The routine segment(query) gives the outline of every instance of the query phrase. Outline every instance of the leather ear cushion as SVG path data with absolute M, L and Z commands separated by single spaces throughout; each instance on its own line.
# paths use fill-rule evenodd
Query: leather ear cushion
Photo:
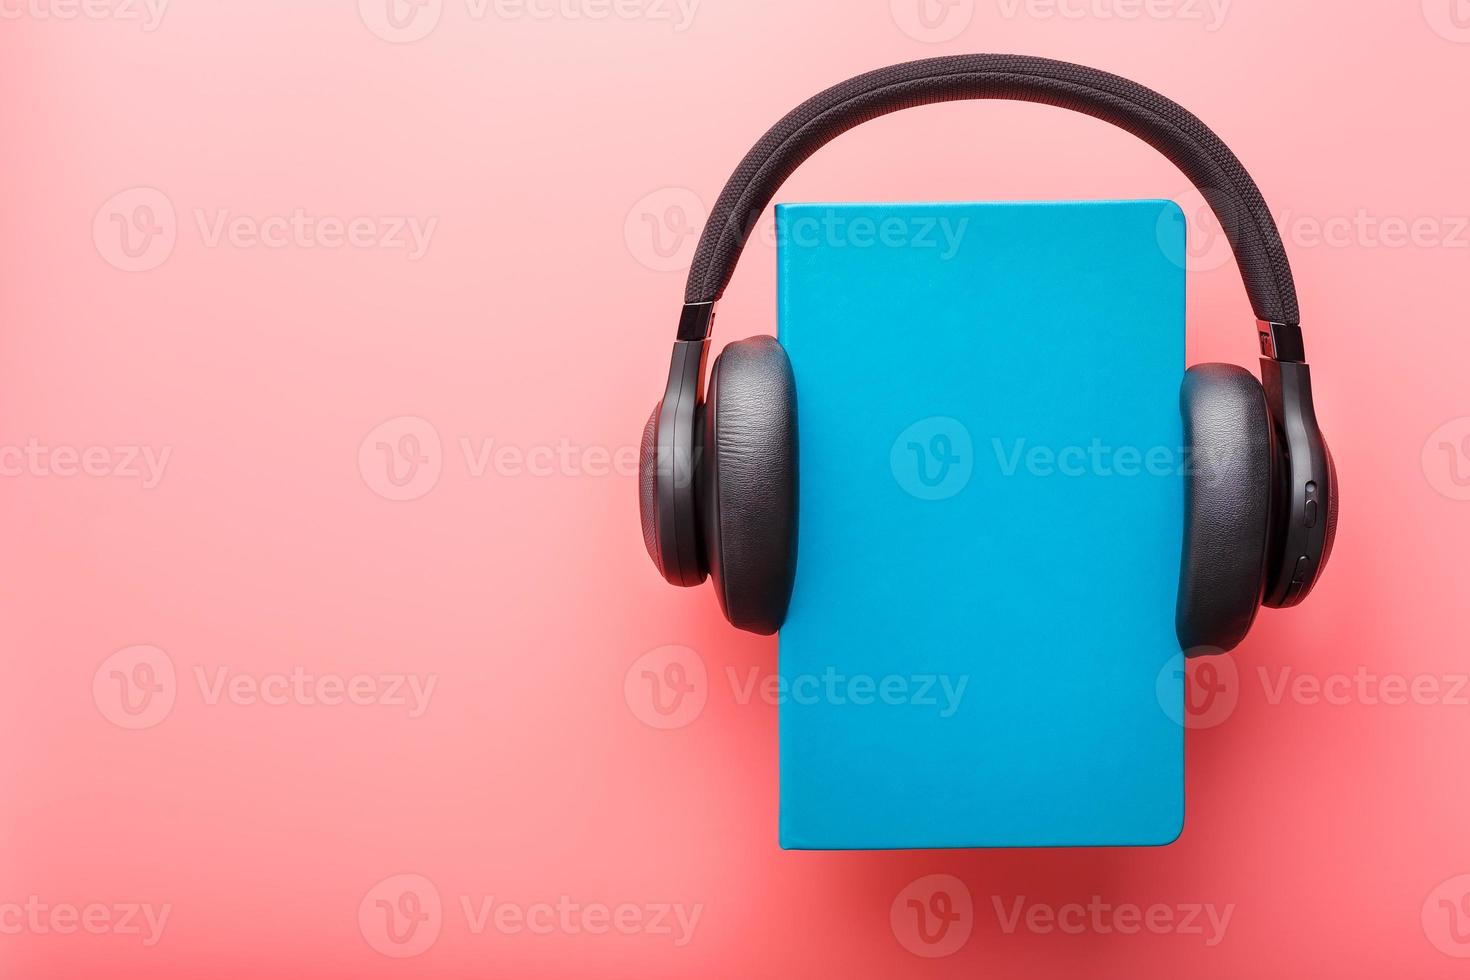
M 643 539 L 648 553 L 661 574 L 664 570 L 657 537 L 656 495 L 657 491 L 656 468 L 656 426 L 661 405 L 655 405 L 643 431 L 639 455 L 639 509 Z
M 760 336 L 729 344 L 714 363 L 704 410 L 704 452 L 701 459 L 700 506 L 710 573 L 725 617 L 738 628 L 765 635 L 774 633 L 784 621 L 794 579 L 798 491 L 795 381 L 787 355 L 774 337 Z
M 1255 617 L 1263 592 L 1273 476 L 1269 422 L 1263 387 L 1249 371 L 1232 364 L 1202 364 L 1187 371 L 1180 391 L 1186 444 L 1191 449 L 1185 479 L 1185 530 L 1175 627 L 1183 651 L 1190 656 L 1232 650 L 1244 637 Z

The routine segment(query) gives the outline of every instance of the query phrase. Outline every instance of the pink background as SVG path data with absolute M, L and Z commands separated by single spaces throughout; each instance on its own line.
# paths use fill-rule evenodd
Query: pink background
M 750 975 L 1463 976 L 1470 945 L 1465 599 L 1470 493 L 1464 94 L 1470 84 L 1470 12 L 1461 0 L 1368 3 L 1169 0 L 932 0 L 923 21 L 916 0 L 702 0 L 687 24 L 671 0 L 405 3 L 389 21 L 384 1 L 172 3 L 155 24 L 130 0 L 108 0 L 79 17 L 69 0 L 5 0 L 0 38 L 5 114 L 0 357 L 0 620 L 6 624 L 0 706 L 0 976 L 13 977 Z M 1091 63 L 1157 87 L 1203 115 L 1247 161 L 1280 217 L 1300 287 L 1319 404 L 1345 491 L 1334 565 L 1304 608 L 1263 614 L 1188 734 L 1189 821 L 1180 843 L 1161 850 L 797 854 L 776 848 L 776 707 L 741 695 L 743 680 L 775 670 L 775 643 L 728 629 L 710 592 L 669 589 L 647 563 L 636 526 L 631 455 L 663 376 L 693 230 L 741 153 L 782 112 L 823 86 L 883 63 L 967 50 L 1016 51 Z M 1095 121 L 1036 106 L 973 104 L 915 110 L 848 135 L 799 172 L 783 200 L 1177 197 L 1191 214 L 1190 359 L 1253 362 L 1252 316 L 1219 236 L 1178 173 L 1141 144 Z M 753 245 L 722 310 L 718 341 L 772 330 L 773 248 Z M 1045 915 L 1088 904 L 1164 909 L 1173 924 L 1123 934 L 1113 912 L 1070 932 L 1044 929 Z M 672 717 L 653 712 L 639 677 L 673 658 L 690 668 L 692 699 Z M 906 909 L 939 891 L 959 917 L 927 944 Z M 1222 936 L 1180 921 L 1194 904 L 1231 914 Z M 423 250 L 393 247 L 404 218 L 432 231 Z M 1008 931 L 1005 917 L 1021 897 L 1042 910 Z M 328 225 L 293 229 L 266 219 L 298 212 Z M 433 687 L 417 712 L 402 676 Z M 128 904 L 168 916 L 153 935 Z M 477 916 L 490 896 L 506 918 Z

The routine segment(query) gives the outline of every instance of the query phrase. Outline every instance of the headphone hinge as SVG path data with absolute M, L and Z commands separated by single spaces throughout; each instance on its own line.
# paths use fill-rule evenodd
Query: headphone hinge
M 704 303 L 686 303 L 683 307 L 680 316 L 677 341 L 706 341 L 711 335 L 716 303 L 712 302 Z
M 1305 362 L 1304 343 L 1302 331 L 1298 324 L 1288 324 L 1258 319 L 1257 323 L 1262 356 L 1279 361 L 1290 362 Z

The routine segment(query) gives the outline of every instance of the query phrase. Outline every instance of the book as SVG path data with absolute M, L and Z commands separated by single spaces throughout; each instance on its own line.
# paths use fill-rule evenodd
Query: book
M 839 849 L 1163 845 L 1179 836 L 1184 810 L 1183 660 L 1174 631 L 1187 459 L 1178 402 L 1184 367 L 1185 222 L 1177 204 L 1158 200 L 1060 203 L 785 204 L 777 207 L 779 338 L 790 356 L 797 388 L 800 496 L 797 568 L 790 612 L 779 636 L 780 842 L 787 849 Z

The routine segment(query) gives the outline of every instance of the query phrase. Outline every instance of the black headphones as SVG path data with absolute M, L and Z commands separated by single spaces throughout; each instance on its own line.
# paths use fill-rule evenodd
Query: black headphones
M 943 57 L 905 63 L 856 76 L 813 97 L 785 116 L 750 150 L 730 178 L 704 227 L 691 268 L 665 393 L 645 426 L 640 453 L 640 509 L 644 542 L 659 571 L 672 584 L 688 587 L 712 577 L 723 612 L 736 627 L 762 634 L 775 633 L 786 616 L 795 570 L 797 501 L 796 390 L 789 359 L 774 337 L 760 336 L 729 344 L 715 361 L 706 393 L 704 378 L 714 312 L 754 224 L 785 179 L 819 147 L 863 122 L 906 107 L 962 99 L 1009 99 L 1061 106 L 1105 120 L 1143 139 L 1173 161 L 1205 196 L 1229 239 L 1258 321 L 1263 383 L 1238 365 L 1204 364 L 1188 369 L 1181 388 L 1181 411 L 1192 464 L 1186 476 L 1185 532 L 1175 627 L 1182 647 L 1190 655 L 1229 651 L 1243 639 L 1260 606 L 1293 607 L 1308 595 L 1330 557 L 1337 518 L 1336 471 L 1315 417 L 1294 283 L 1276 225 L 1257 187 L 1235 155 L 1206 125 L 1176 103 L 1132 81 L 1090 68 L 1041 58 L 994 54 Z

